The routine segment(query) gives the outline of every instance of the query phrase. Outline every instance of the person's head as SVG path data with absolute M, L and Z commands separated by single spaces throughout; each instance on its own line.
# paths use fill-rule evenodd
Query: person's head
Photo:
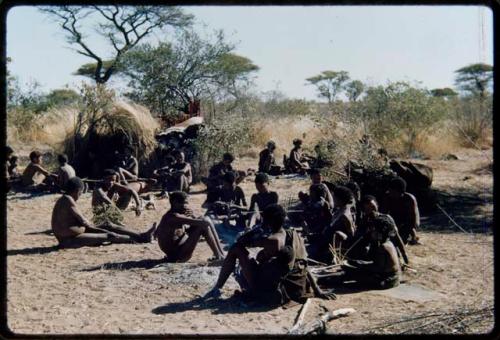
M 361 191 L 360 187 L 356 182 L 352 181 L 349 181 L 345 186 L 351 190 L 356 201 L 359 201 L 361 198 Z
M 321 198 L 325 199 L 325 201 L 327 197 L 327 193 L 324 185 L 318 184 L 314 184 L 310 186 L 309 194 L 312 202 L 317 202 L 321 200 Z
M 32 163 L 39 164 L 41 161 L 41 154 L 40 152 L 35 150 L 36 151 L 32 151 L 29 155 L 30 160 Z
M 11 157 L 14 152 L 14 151 L 11 147 L 7 145 L 6 147 L 5 145 L 5 151 L 6 157 L 7 159 Z
M 184 153 L 178 150 L 175 150 L 172 154 L 175 159 L 177 163 L 183 163 L 185 159 L 185 157 Z
M 103 181 L 102 186 L 105 190 L 109 190 L 113 184 L 114 183 L 118 181 L 118 175 L 116 171 L 112 169 L 105 169 L 103 173 Z
M 321 183 L 323 179 L 322 176 L 320 169 L 314 168 L 310 170 L 310 177 L 312 181 L 313 184 L 317 184 Z
M 396 177 L 390 180 L 388 187 L 388 192 L 389 196 L 394 197 L 399 197 L 404 193 L 406 192 L 406 182 L 403 178 L 399 177 Z
M 225 173 L 223 177 L 223 186 L 226 188 L 233 188 L 235 185 L 236 178 L 236 174 L 234 172 L 230 171 L 226 173 Z
M 299 148 L 301 147 L 303 142 L 302 140 L 297 138 L 298 139 L 294 139 L 293 142 L 293 144 L 295 148 Z
M 333 194 L 334 204 L 336 207 L 340 206 L 344 206 L 350 203 L 354 200 L 354 197 L 351 191 L 351 190 L 344 186 L 335 186 L 332 193 Z
M 378 215 L 373 221 L 373 227 L 370 233 L 371 237 L 374 241 L 378 241 L 382 243 L 386 241 L 390 237 L 394 236 L 394 227 L 392 219 L 387 215 Z
M 284 209 L 281 205 L 277 204 L 271 204 L 265 208 L 262 214 L 263 218 L 263 227 L 268 228 L 273 232 L 277 232 L 282 228 L 285 221 L 286 213 Z
M 224 153 L 223 158 L 223 164 L 227 166 L 229 166 L 234 160 L 234 156 L 230 153 Z
M 132 157 L 133 155 L 134 149 L 131 145 L 127 145 L 126 147 L 125 145 L 124 151 L 124 155 L 127 157 Z
M 267 149 L 271 150 L 269 151 L 274 151 L 276 149 L 276 145 L 274 141 L 268 141 L 267 145 Z
M 17 156 L 11 156 L 10 159 L 10 164 L 12 165 L 16 164 L 17 166 L 18 158 Z
M 268 191 L 269 181 L 269 176 L 265 173 L 257 173 L 256 177 L 255 178 L 255 184 L 256 188 L 259 193 L 263 193 Z
M 64 154 L 59 154 L 57 158 L 59 163 L 61 166 L 65 165 L 68 161 L 68 157 Z
M 74 177 L 70 178 L 66 183 L 64 189 L 65 193 L 73 197 L 75 201 L 80 197 L 82 193 L 84 188 L 84 184 L 82 180 L 78 177 Z
M 172 209 L 180 209 L 184 208 L 187 204 L 187 200 L 188 196 L 185 192 L 181 191 L 174 191 L 169 194 L 169 199 Z
M 360 202 L 362 211 L 364 215 L 370 215 L 378 211 L 378 203 L 375 197 L 371 195 L 367 195 L 363 196 Z

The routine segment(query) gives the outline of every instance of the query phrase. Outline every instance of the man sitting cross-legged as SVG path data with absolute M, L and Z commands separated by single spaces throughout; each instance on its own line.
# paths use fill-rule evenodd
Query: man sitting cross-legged
M 356 260 L 351 260 L 341 266 L 342 270 L 337 277 L 329 278 L 328 281 L 332 283 L 354 280 L 364 288 L 373 289 L 385 289 L 397 286 L 399 285 L 401 276 L 400 265 L 396 249 L 390 240 L 393 230 L 393 221 L 386 215 L 381 214 L 373 219 L 373 227 L 370 231 L 370 248 L 368 261 Z
M 124 210 L 127 208 L 131 200 L 134 199 L 136 206 L 136 214 L 138 217 L 143 209 L 141 199 L 138 195 L 137 191 L 133 189 L 130 185 L 123 185 L 118 182 L 118 175 L 113 169 L 106 169 L 104 172 L 104 177 L 102 182 L 98 188 L 94 189 L 92 197 L 92 207 L 94 208 L 106 204 L 112 205 L 115 204 L 113 200 L 115 193 L 118 197 L 116 205 L 119 209 Z
M 214 226 L 210 219 L 206 217 L 199 218 L 195 217 L 188 205 L 186 193 L 179 191 L 174 191 L 169 196 L 171 208 L 162 218 L 155 235 L 158 240 L 159 247 L 166 255 L 168 262 L 187 262 L 192 256 L 195 248 L 201 236 L 203 235 L 213 253 L 215 260 L 219 260 L 224 258 L 224 253 Z
M 144 233 L 137 233 L 129 230 L 124 227 L 109 222 L 96 226 L 92 225 L 82 214 L 77 207 L 77 202 L 85 186 L 79 177 L 73 177 L 67 181 L 66 185 L 65 192 L 57 201 L 53 209 L 51 223 L 53 232 L 61 247 L 66 247 L 97 246 L 106 243 L 144 243 L 151 242 L 156 225 Z

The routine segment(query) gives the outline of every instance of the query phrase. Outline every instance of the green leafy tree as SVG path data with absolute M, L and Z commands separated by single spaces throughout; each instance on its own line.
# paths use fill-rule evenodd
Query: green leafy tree
M 364 90 L 364 85 L 361 81 L 357 80 L 353 80 L 346 85 L 346 89 L 347 97 L 348 97 L 350 101 L 355 102 L 363 92 Z
M 163 42 L 156 46 L 145 44 L 130 51 L 122 63 L 122 75 L 129 80 L 128 86 L 131 90 L 127 95 L 132 99 L 143 104 L 151 109 L 155 114 L 164 115 L 172 114 L 172 109 L 183 111 L 192 98 L 212 98 L 216 95 L 228 94 L 233 97 L 238 95 L 237 86 L 240 83 L 248 82 L 250 74 L 259 69 L 249 59 L 232 53 L 234 46 L 226 42 L 222 32 L 218 32 L 213 41 L 203 39 L 197 34 L 193 32 L 183 32 L 175 43 Z
M 76 52 L 94 60 L 94 65 L 89 65 L 80 71 L 87 76 L 89 70 L 93 70 L 93 79 L 98 83 L 106 83 L 115 72 L 117 66 L 124 55 L 146 37 L 167 27 L 182 28 L 189 26 L 192 22 L 192 15 L 185 14 L 180 8 L 171 6 L 121 6 L 117 5 L 107 6 L 92 6 L 50 6 L 42 7 L 41 11 L 47 14 L 60 25 L 66 35 L 67 41 L 70 45 L 76 46 Z M 96 32 L 104 38 L 113 50 L 113 58 L 103 58 L 88 43 L 88 37 L 82 28 L 84 24 L 94 28 Z
M 439 88 L 433 89 L 429 92 L 435 97 L 442 97 L 446 98 L 453 97 L 458 95 L 459 94 L 452 89 L 448 87 L 445 88 Z
M 73 104 L 79 102 L 80 98 L 81 98 L 79 94 L 75 91 L 67 88 L 57 89 L 53 90 L 47 95 L 45 99 L 49 106 L 53 107 L 64 106 Z
M 328 103 L 332 103 L 336 99 L 337 95 L 341 93 L 345 88 L 346 83 L 350 79 L 348 72 L 344 71 L 335 71 L 327 70 L 318 75 L 305 79 L 310 84 L 315 86 L 318 92 L 318 97 L 327 99 Z
M 455 71 L 457 75 L 455 81 L 458 88 L 466 92 L 479 97 L 483 99 L 487 97 L 488 89 L 491 84 L 493 77 L 493 68 L 491 65 L 480 63 L 472 64 L 461 68 Z

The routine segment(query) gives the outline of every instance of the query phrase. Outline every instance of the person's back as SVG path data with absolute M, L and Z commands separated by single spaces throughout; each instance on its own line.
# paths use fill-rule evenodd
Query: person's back
M 273 153 L 267 148 L 266 148 L 259 153 L 259 163 L 258 168 L 259 166 L 259 172 L 269 173 L 271 167 L 275 162 Z
M 70 227 L 82 227 L 81 233 L 85 232 L 84 231 L 84 227 L 81 220 L 77 217 L 78 215 L 78 210 L 76 204 L 74 200 L 71 196 L 64 194 L 57 200 L 52 212 L 51 225 L 52 230 L 55 236 L 60 242 L 67 238 L 80 234 Z
M 30 162 L 25 169 L 22 174 L 21 178 L 21 182 L 23 186 L 29 186 L 35 184 L 34 178 L 35 176 L 38 172 L 38 167 L 35 163 Z
M 76 173 L 73 167 L 67 163 L 58 168 L 57 175 L 57 184 L 60 188 L 64 188 L 68 180 L 76 176 Z

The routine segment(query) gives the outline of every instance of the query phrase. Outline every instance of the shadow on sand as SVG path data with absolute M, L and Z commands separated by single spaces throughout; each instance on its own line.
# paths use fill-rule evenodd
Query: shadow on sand
M 119 270 L 142 269 L 150 269 L 158 265 L 166 262 L 165 258 L 161 258 L 159 259 L 146 259 L 134 261 L 112 262 L 104 263 L 104 264 L 87 268 L 80 270 L 86 272 L 90 271 L 103 270 Z
M 175 302 L 154 308 L 152 311 L 153 314 L 161 315 L 162 314 L 172 314 L 186 311 L 199 310 L 213 310 L 213 314 L 225 314 L 229 313 L 233 314 L 237 313 L 264 312 L 277 308 L 277 305 L 268 305 L 252 303 L 253 304 L 243 302 L 241 298 L 234 295 L 226 299 L 213 299 L 206 301 L 196 298 L 196 299 L 184 302 Z
M 21 249 L 15 249 L 7 250 L 7 256 L 22 255 L 35 255 L 46 254 L 55 251 L 57 251 L 61 248 L 58 246 L 52 246 L 50 247 L 37 247 Z

